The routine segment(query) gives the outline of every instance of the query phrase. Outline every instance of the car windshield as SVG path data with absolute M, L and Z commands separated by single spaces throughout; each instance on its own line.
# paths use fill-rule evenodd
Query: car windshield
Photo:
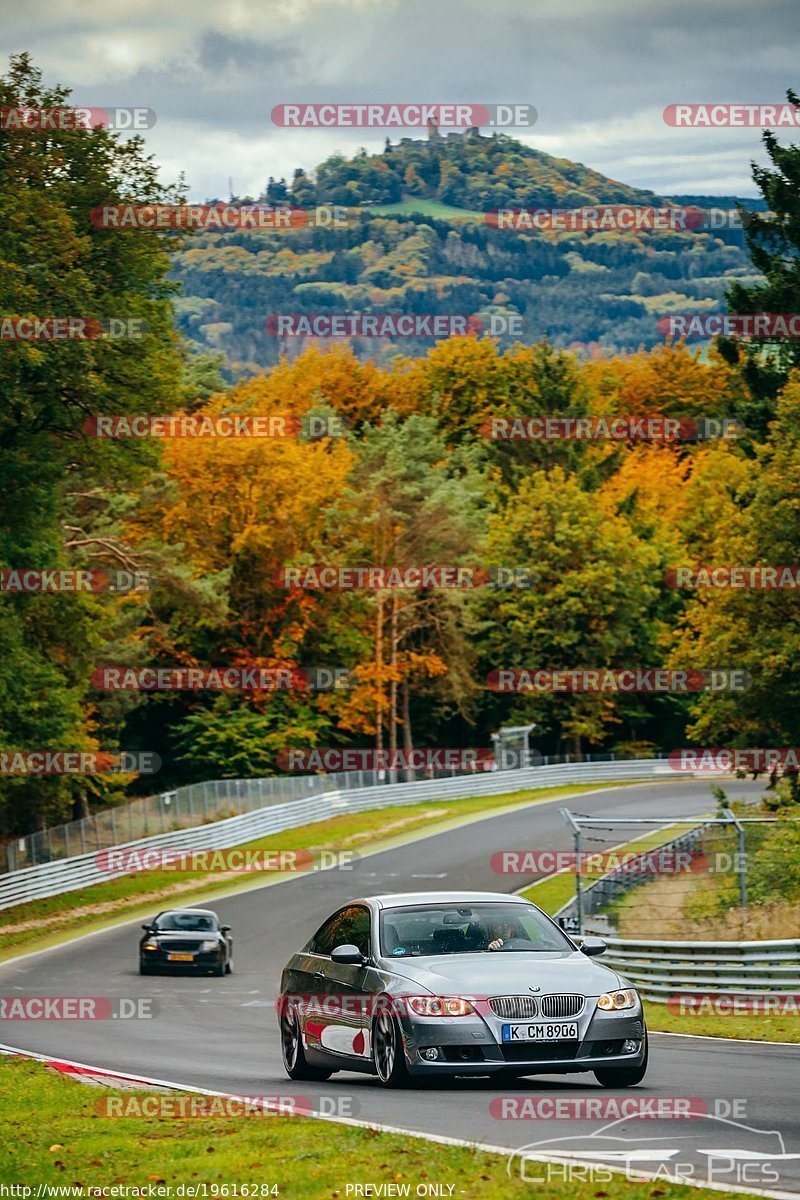
M 516 903 L 481 902 L 468 904 L 439 904 L 383 910 L 380 917 L 381 954 L 391 958 L 447 955 L 478 952 L 497 953 L 556 951 L 572 951 L 574 947 L 561 930 L 533 907 Z
M 202 932 L 216 930 L 218 926 L 216 918 L 208 914 L 185 912 L 173 912 L 160 915 L 155 922 L 155 927 L 160 931 Z

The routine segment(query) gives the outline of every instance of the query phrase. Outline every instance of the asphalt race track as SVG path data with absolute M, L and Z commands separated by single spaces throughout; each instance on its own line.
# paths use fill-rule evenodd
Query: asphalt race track
M 650 1068 L 644 1084 L 627 1092 L 605 1092 L 590 1075 L 532 1077 L 499 1084 L 487 1080 L 430 1082 L 414 1091 L 385 1092 L 370 1077 L 340 1073 L 324 1084 L 293 1084 L 283 1073 L 273 1004 L 283 963 L 342 901 L 371 893 L 450 889 L 518 890 L 528 880 L 494 874 L 488 861 L 496 849 L 571 848 L 571 835 L 558 811 L 565 804 L 585 814 L 622 817 L 697 815 L 713 808 L 707 782 L 685 780 L 611 789 L 498 815 L 359 859 L 350 870 L 327 870 L 209 902 L 234 932 L 235 974 L 226 978 L 139 977 L 136 960 L 140 920 L 0 966 L 0 993 L 4 996 L 76 996 L 153 997 L 157 1010 L 153 1019 L 89 1021 L 2 1021 L 3 1044 L 110 1069 L 241 1095 L 304 1094 L 323 1110 L 409 1130 L 455 1137 L 510 1149 L 559 1139 L 583 1161 L 594 1152 L 606 1163 L 608 1152 L 636 1153 L 635 1167 L 643 1171 L 668 1170 L 708 1178 L 737 1189 L 800 1193 L 800 1113 L 797 1105 L 800 1047 L 653 1035 Z M 624 1141 L 599 1140 L 598 1132 L 608 1121 L 499 1119 L 490 1113 L 491 1099 L 510 1095 L 530 1097 L 691 1097 L 705 1103 L 707 1113 L 731 1116 L 730 1101 L 745 1101 L 734 1124 L 704 1116 L 694 1120 L 627 1119 L 607 1132 Z M 725 785 L 730 798 L 760 797 L 763 786 L 742 782 Z M 641 831 L 616 829 L 607 834 L 606 845 L 621 842 Z M 728 1157 L 707 1154 L 727 1147 Z

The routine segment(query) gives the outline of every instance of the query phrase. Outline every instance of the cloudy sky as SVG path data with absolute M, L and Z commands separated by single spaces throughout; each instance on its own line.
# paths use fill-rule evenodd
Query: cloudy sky
M 310 169 L 330 153 L 382 148 L 386 133 L 379 130 L 280 130 L 271 126 L 270 109 L 282 102 L 412 102 L 529 103 L 539 111 L 537 126 L 519 132 L 520 139 L 547 152 L 581 161 L 615 178 L 665 194 L 694 193 L 754 195 L 749 160 L 763 160 L 757 129 L 676 129 L 665 126 L 662 111 L 669 103 L 765 103 L 782 101 L 787 87 L 800 88 L 797 70 L 800 17 L 797 0 L 510 0 L 494 4 L 465 0 L 175 0 L 3 0 L 2 55 L 29 50 L 50 84 L 65 83 L 80 105 L 142 105 L 156 110 L 158 123 L 146 136 L 166 183 L 185 173 L 192 200 L 228 195 L 228 177 L 239 194 L 258 194 L 269 175 L 290 177 L 296 165 Z

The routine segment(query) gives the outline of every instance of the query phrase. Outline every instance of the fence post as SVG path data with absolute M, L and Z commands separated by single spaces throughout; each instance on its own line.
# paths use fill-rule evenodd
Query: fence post
M 580 827 L 568 809 L 564 808 L 560 812 L 573 830 L 576 859 L 576 890 L 575 895 L 577 930 L 579 937 L 583 932 L 583 898 L 580 853 Z
M 732 822 L 737 832 L 738 855 L 737 872 L 739 876 L 739 897 L 740 907 L 744 913 L 747 907 L 746 852 L 745 828 L 729 808 L 723 809 L 723 815 Z

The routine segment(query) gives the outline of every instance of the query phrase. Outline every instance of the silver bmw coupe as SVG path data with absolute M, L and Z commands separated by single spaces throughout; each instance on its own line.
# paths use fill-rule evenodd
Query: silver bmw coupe
M 641 998 L 628 980 L 593 959 L 607 948 L 599 938 L 585 938 L 579 947 L 551 918 L 523 897 L 485 892 L 428 892 L 374 896 L 352 901 L 334 912 L 284 967 L 277 1009 L 284 1065 L 292 1080 L 323 1080 L 342 1069 L 375 1075 L 381 1084 L 392 1087 L 407 1085 L 413 1077 L 443 1075 L 517 1075 L 592 1072 L 603 1087 L 627 1087 L 641 1082 L 647 1069 L 647 1036 Z

